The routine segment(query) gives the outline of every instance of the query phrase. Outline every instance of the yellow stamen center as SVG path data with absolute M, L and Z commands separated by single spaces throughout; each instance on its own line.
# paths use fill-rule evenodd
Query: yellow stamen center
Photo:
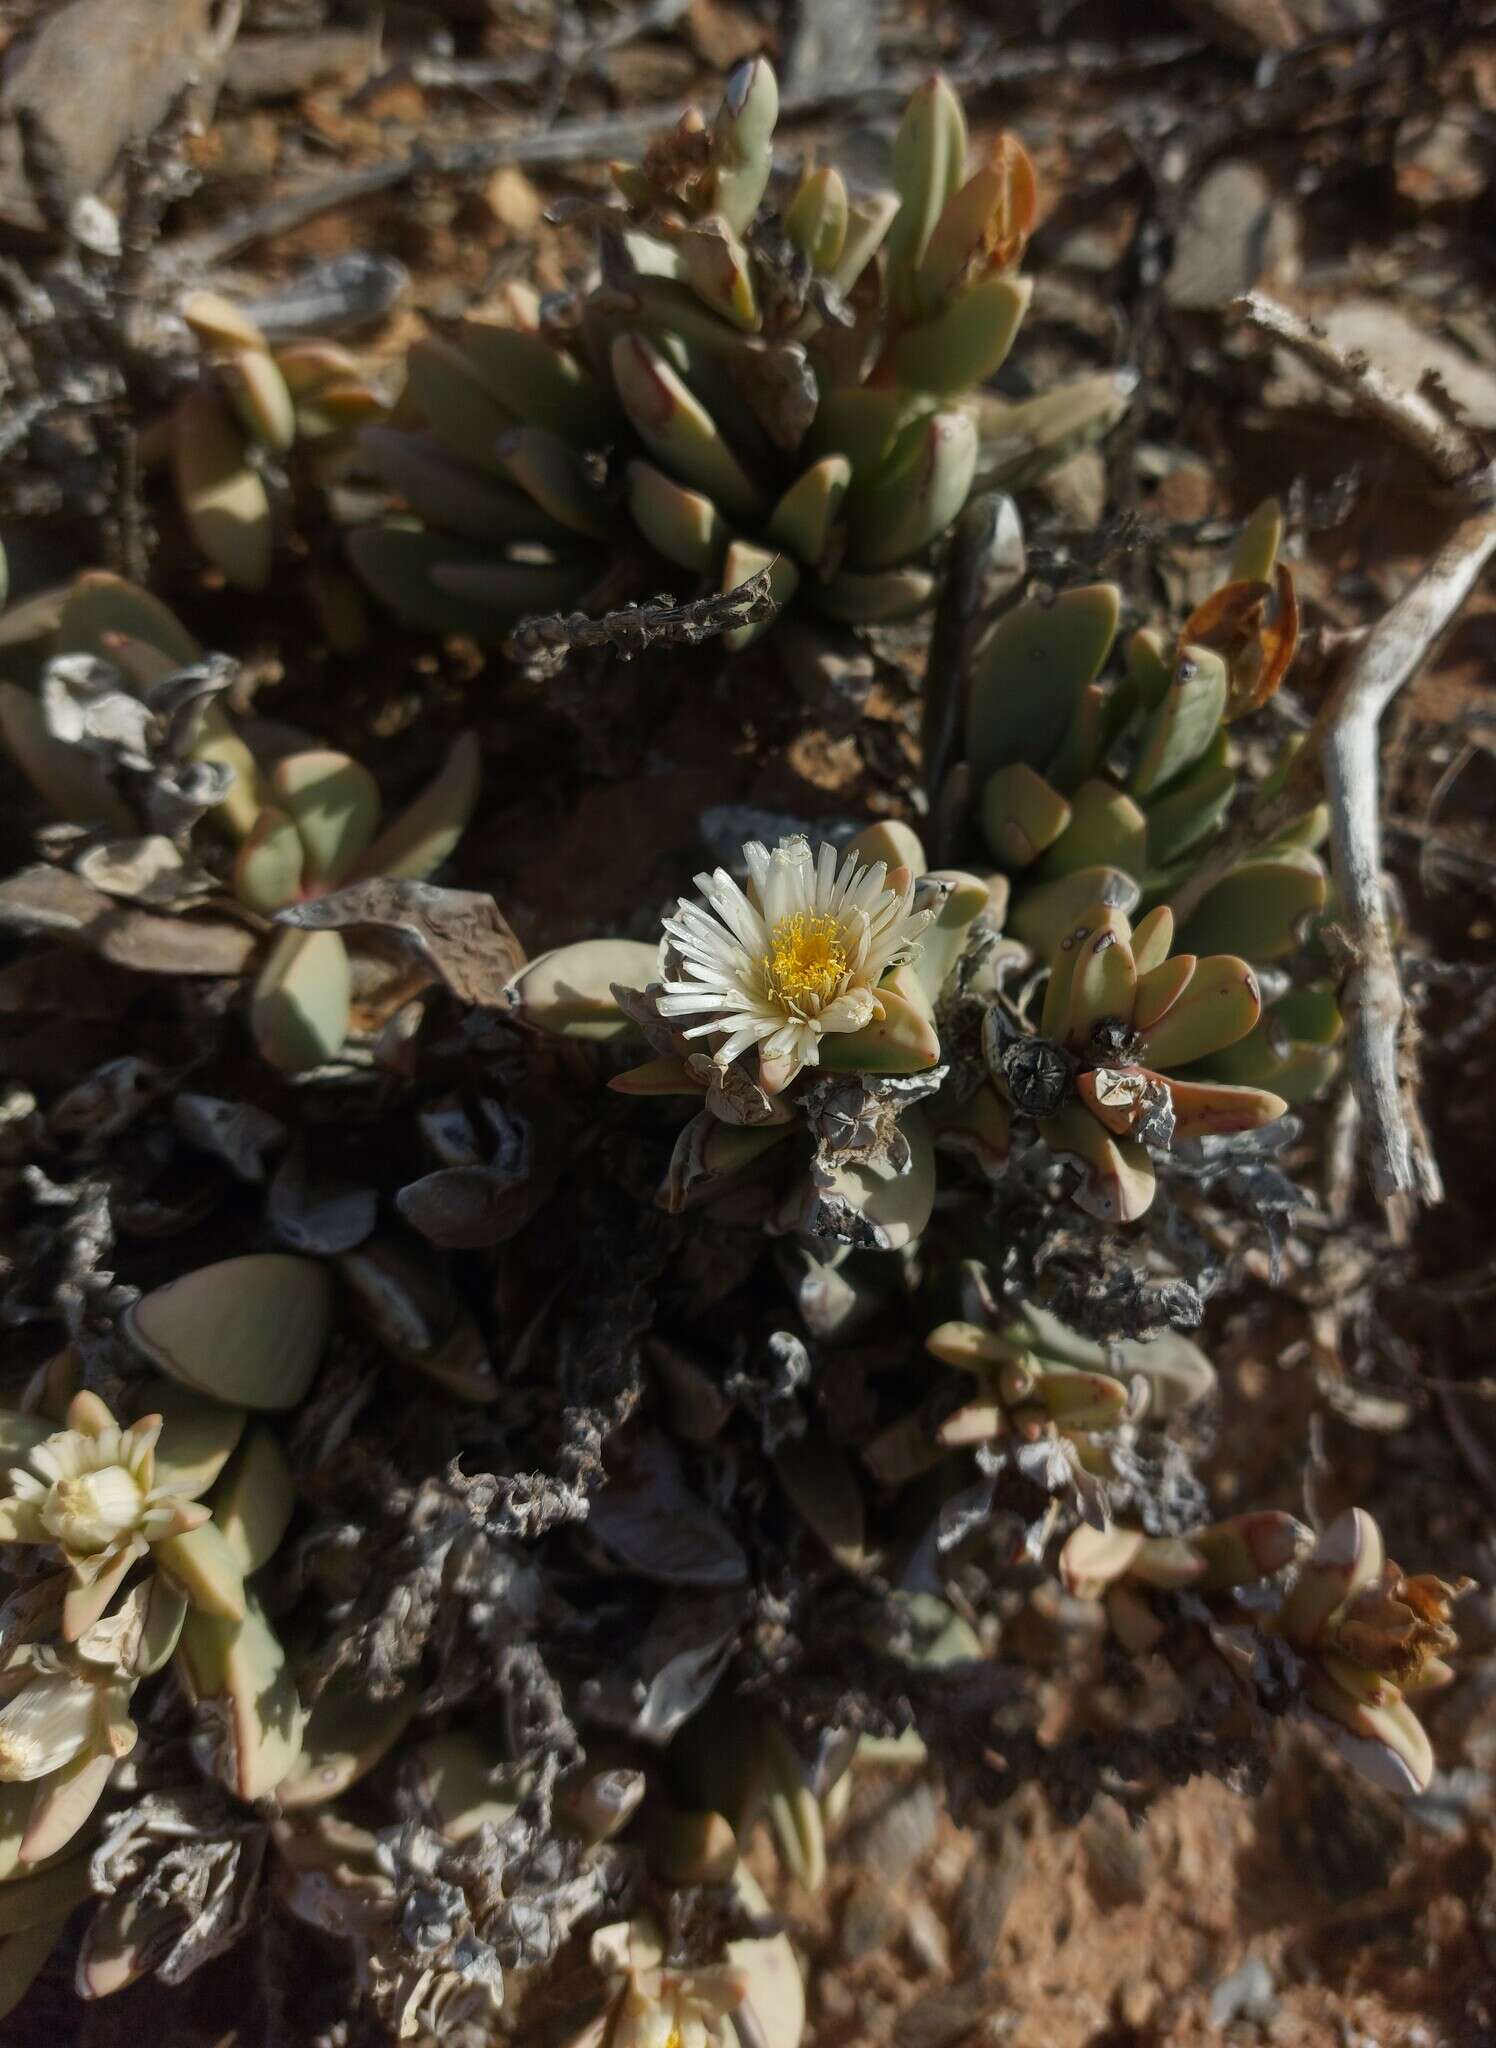
M 770 949 L 761 962 L 772 994 L 778 999 L 794 1006 L 827 1001 L 834 993 L 849 964 L 839 921 L 830 915 L 797 913 L 779 920 L 770 934 Z

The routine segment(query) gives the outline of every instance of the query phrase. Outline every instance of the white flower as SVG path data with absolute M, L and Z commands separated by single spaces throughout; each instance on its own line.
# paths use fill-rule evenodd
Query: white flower
M 67 1765 L 86 1750 L 101 1757 L 119 1758 L 133 1747 L 137 1732 L 127 1713 L 130 1689 L 112 1677 L 98 1684 L 63 1666 L 49 1648 L 23 1650 L 20 1662 L 7 1673 L 5 1682 L 12 1685 L 20 1678 L 20 1687 L 0 1710 L 0 1783 L 33 1782 Z
M 818 1064 L 823 1034 L 858 1031 L 883 1014 L 876 990 L 889 968 L 918 954 L 918 937 L 933 913 L 912 911 L 914 878 L 902 872 L 900 888 L 889 886 L 886 863 L 865 867 L 851 854 L 838 865 L 835 849 L 824 842 L 814 856 L 805 837 L 782 840 L 772 853 L 756 841 L 743 849 L 751 880 L 747 895 L 723 869 L 694 878 L 707 906 L 683 898 L 664 928 L 681 960 L 683 979 L 666 982 L 658 1005 L 661 1016 L 705 1018 L 685 1031 L 686 1038 L 717 1035 L 716 1064 L 724 1068 L 750 1047 L 758 1046 L 761 1084 L 771 1093 L 786 1088 L 803 1066 Z
M 155 1448 L 162 1424 L 159 1415 L 122 1430 L 96 1395 L 80 1392 L 69 1407 L 68 1426 L 30 1449 L 26 1465 L 11 1469 L 11 1495 L 0 1501 L 0 1541 L 57 1545 L 71 1572 L 72 1585 L 64 1605 L 63 1636 L 72 1642 L 97 1619 L 132 1564 L 154 1541 L 186 1531 L 207 1519 L 208 1508 L 191 1503 L 172 1487 L 155 1485 Z
M 91 1743 L 98 1726 L 99 1704 L 97 1688 L 70 1673 L 58 1671 L 35 1676 L 0 1710 L 0 1782 L 30 1782 L 68 1763 Z
M 728 2017 L 743 2003 L 749 1984 L 743 1970 L 729 1963 L 678 1971 L 665 1968 L 657 1929 L 650 1922 L 641 1919 L 604 1928 L 592 1938 L 593 1963 L 610 1978 L 609 2010 L 603 2021 L 601 2039 L 606 2048 L 722 2048 L 737 2035 L 728 2026 Z

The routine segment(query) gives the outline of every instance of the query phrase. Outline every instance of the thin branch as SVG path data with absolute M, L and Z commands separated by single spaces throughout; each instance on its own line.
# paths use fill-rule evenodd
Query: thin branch
M 1361 411 L 1377 419 L 1423 460 L 1440 483 L 1457 492 L 1466 503 L 1484 508 L 1496 500 L 1496 472 L 1478 437 L 1453 418 L 1422 390 L 1409 391 L 1397 385 L 1358 351 L 1347 352 L 1336 345 L 1322 327 L 1266 295 L 1254 292 L 1236 300 L 1231 309 L 1253 327 L 1287 347 L 1354 402 Z
M 1442 1195 L 1439 1175 L 1407 1096 L 1400 1041 L 1405 1008 L 1382 887 L 1378 794 L 1378 725 L 1384 709 L 1451 623 L 1486 565 L 1496 554 L 1496 512 L 1488 511 L 1463 520 L 1416 582 L 1378 623 L 1340 681 L 1319 750 L 1331 814 L 1333 863 L 1343 928 L 1354 956 L 1341 988 L 1350 1076 L 1361 1106 L 1374 1186 L 1380 1197 L 1413 1193 L 1433 1202 Z
M 596 617 L 585 613 L 535 615 L 521 620 L 505 644 L 506 655 L 534 679 L 557 673 L 575 649 L 609 647 L 623 660 L 633 659 L 657 643 L 692 647 L 718 634 L 770 621 L 778 611 L 768 567 L 734 588 L 679 604 L 667 596 L 650 603 L 628 605 Z

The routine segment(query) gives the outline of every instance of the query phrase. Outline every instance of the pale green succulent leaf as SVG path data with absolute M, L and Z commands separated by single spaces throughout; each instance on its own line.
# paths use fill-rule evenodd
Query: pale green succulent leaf
M 843 295 L 850 293 L 869 264 L 883 245 L 900 208 L 896 193 L 874 192 L 851 200 L 842 248 L 832 272 L 832 282 Z
M 178 1382 L 154 1383 L 141 1397 L 147 1409 L 161 1415 L 163 1425 L 154 1460 L 158 1485 L 166 1485 L 189 1500 L 199 1500 L 217 1480 L 243 1434 L 248 1419 L 247 1410 L 198 1394 Z
M 851 480 L 851 461 L 844 455 L 825 456 L 805 470 L 782 496 L 769 515 L 766 530 L 769 539 L 784 547 L 799 563 L 813 565 L 821 562 Z
M 937 74 L 916 90 L 905 110 L 894 141 L 893 173 L 900 205 L 886 238 L 889 291 L 894 303 L 907 311 L 915 306 L 917 273 L 938 219 L 966 176 L 967 126 L 961 104 L 945 79 Z
M 237 1407 L 269 1411 L 293 1408 L 305 1397 L 333 1324 L 333 1287 L 325 1268 L 316 1261 L 288 1253 L 250 1254 L 201 1267 L 149 1293 L 126 1312 L 123 1328 L 138 1351 L 151 1363 L 190 1390 Z
M 501 468 L 510 482 L 534 500 L 548 520 L 570 532 L 592 539 L 606 539 L 612 529 L 608 508 L 576 449 L 559 435 L 539 426 L 515 426 L 500 436 L 496 451 Z
M 565 1036 L 607 1039 L 632 1029 L 612 994 L 614 985 L 641 989 L 658 978 L 658 948 L 638 941 L 615 939 L 585 940 L 544 953 L 526 964 L 512 979 L 506 992 L 510 1009 L 526 1024 Z
M 212 1519 L 183 1534 L 165 1538 L 153 1547 L 153 1562 L 195 1613 L 234 1623 L 242 1619 L 245 1612 L 245 1574 L 239 1555 Z
M 963 413 L 937 413 L 921 426 L 913 456 L 882 481 L 854 487 L 846 499 L 852 543 L 848 555 L 854 567 L 864 571 L 892 568 L 918 554 L 952 523 L 966 501 L 974 474 L 976 451 L 975 429 Z
M 698 298 L 712 311 L 741 333 L 754 332 L 761 324 L 753 280 L 753 272 L 747 250 L 720 215 L 708 215 L 677 232 L 675 245 L 680 252 L 685 279 Z
M 86 652 L 108 658 L 110 639 L 117 636 L 141 640 L 170 658 L 174 666 L 185 666 L 199 659 L 201 646 L 164 603 L 150 593 L 111 572 L 96 569 L 80 575 L 69 588 L 56 630 L 55 653 Z
M 520 420 L 562 436 L 580 450 L 605 444 L 617 429 L 617 417 L 604 389 L 572 354 L 510 324 L 474 317 L 464 322 L 459 340 L 463 354 L 498 400 Z
M 215 373 L 245 433 L 278 459 L 286 457 L 294 444 L 297 426 L 295 405 L 283 374 L 268 349 L 241 351 L 219 363 Z
M 262 809 L 236 855 L 233 871 L 233 890 L 243 904 L 266 915 L 297 900 L 301 889 L 306 852 L 301 836 L 288 812 L 269 805 Z
M 413 345 L 406 360 L 407 392 L 430 430 L 447 449 L 462 460 L 497 472 L 499 466 L 496 450 L 500 437 L 519 422 L 516 409 L 504 401 L 463 351 L 438 337 L 424 336 Z
M 246 1589 L 246 1613 L 240 1623 L 192 1611 L 184 1624 L 177 1660 L 193 1702 L 209 1706 L 211 1718 L 202 1724 L 204 1766 L 236 1797 L 248 1803 L 268 1797 L 295 1765 L 300 1755 L 307 1714 L 298 1696 L 284 1650 L 252 1589 Z
M 902 385 L 948 398 L 961 395 L 996 374 L 1010 351 L 1031 300 L 1033 287 L 1030 279 L 1001 277 L 983 280 L 951 300 L 941 312 L 904 332 L 894 346 L 893 361 Z M 974 449 L 977 430 L 973 421 Z
M 1077 1053 L 1085 1050 L 1097 1025 L 1109 1021 L 1126 1025 L 1132 1018 L 1137 985 L 1136 967 L 1130 944 L 1130 926 L 1124 913 L 1100 907 L 1083 915 L 1084 938 L 1076 934 L 1063 1042 Z
M 374 877 L 425 880 L 441 866 L 455 849 L 475 809 L 482 786 L 482 756 L 476 734 L 467 731 L 456 738 L 440 771 L 408 808 L 391 821 L 355 862 L 349 878 Z
M 251 993 L 248 1022 L 257 1050 L 270 1064 L 285 1073 L 305 1072 L 335 1057 L 346 1041 L 351 1011 L 351 962 L 339 932 L 286 930 L 274 939 Z
M 387 1699 L 372 1699 L 356 1681 L 334 1679 L 318 1696 L 306 1720 L 300 1753 L 276 1788 L 276 1803 L 283 1811 L 317 1806 L 340 1796 L 378 1765 L 407 1729 L 420 1703 L 419 1688 L 412 1687 Z
M 1117 867 L 1138 877 L 1146 870 L 1152 821 L 1127 794 L 1105 779 L 1093 778 L 1081 783 L 1071 799 L 1069 825 L 1046 850 L 1036 872 L 1044 880 L 1066 875 L 1082 867 L 1102 865 Z
M 1159 1019 L 1144 1032 L 1135 1056 L 1139 1065 L 1168 1075 L 1231 1044 L 1253 1029 L 1261 1012 L 1261 997 L 1256 977 L 1245 961 L 1229 954 L 1198 957 L 1189 982 Z
M 1010 869 L 1021 870 L 1032 865 L 1067 832 L 1073 812 L 1069 803 L 1045 778 L 1024 762 L 1014 762 L 994 770 L 982 788 L 979 810 L 984 834 L 994 857 Z
M 1203 765 L 1167 795 L 1148 805 L 1146 817 L 1147 864 L 1156 868 L 1185 857 L 1220 826 L 1229 811 L 1235 795 L 1238 778 L 1232 767 Z
M 554 539 L 563 529 L 526 492 L 470 461 L 461 459 L 430 436 L 379 425 L 364 428 L 358 442 L 374 471 L 425 523 L 469 540 L 500 547 L 515 541 Z
M 633 522 L 651 546 L 672 563 L 699 575 L 717 575 L 730 538 L 730 529 L 712 499 L 677 482 L 651 463 L 636 459 L 628 464 L 626 479 L 629 507 Z
M 877 994 L 885 1014 L 856 1032 L 825 1033 L 820 1044 L 820 1067 L 827 1072 L 907 1073 L 926 1071 L 939 1063 L 940 1045 L 928 998 L 907 969 L 901 971 L 910 977 L 898 990 L 884 982 Z
M 1095 680 L 1111 648 L 1120 612 L 1120 594 L 1112 584 L 1067 589 L 1047 604 L 1032 599 L 1002 616 L 976 659 L 967 708 L 966 753 L 975 781 L 982 782 L 997 768 L 1017 759 L 1043 771 L 1058 748 L 1088 686 Z
M 264 1424 L 256 1423 L 246 1433 L 212 1495 L 213 1521 L 246 1579 L 271 1560 L 289 1525 L 296 1507 L 296 1485 L 277 1437 Z
M 1284 519 L 1281 504 L 1273 497 L 1258 505 L 1243 527 L 1233 547 L 1227 581 L 1272 583 L 1284 529 Z
M 785 215 L 783 232 L 820 273 L 833 273 L 846 245 L 849 221 L 849 197 L 844 179 L 834 167 L 824 165 L 806 177 Z
M 1224 659 L 1209 649 L 1191 647 L 1181 650 L 1168 691 L 1160 705 L 1149 715 L 1129 784 L 1132 795 L 1141 800 L 1165 789 L 1203 757 L 1221 729 L 1230 680 Z
M 766 191 L 772 167 L 773 139 L 779 108 L 778 84 L 772 66 L 760 56 L 738 65 L 728 78 L 723 100 L 711 128 L 711 204 L 735 234 L 742 234 L 751 222 Z
M 1018 893 L 1008 919 L 1008 930 L 1042 958 L 1051 958 L 1063 937 L 1090 908 L 1104 903 L 1130 913 L 1141 895 L 1138 883 L 1121 869 L 1104 866 L 1080 869 L 1052 881 L 1041 882 Z
M 764 509 L 761 497 L 703 405 L 659 349 L 639 334 L 624 334 L 613 343 L 610 359 L 620 402 L 647 449 L 664 468 L 709 497 L 729 515 L 755 521 Z
M 269 580 L 275 540 L 274 521 L 264 480 L 248 461 L 243 434 L 216 393 L 202 386 L 180 401 L 173 423 L 172 452 L 175 485 L 185 519 L 199 548 L 236 588 L 253 592 L 264 589 Z
M 855 385 L 829 391 L 823 397 L 806 441 L 806 453 L 817 458 L 832 454 L 843 454 L 851 463 L 857 483 L 874 483 L 894 461 L 896 454 L 914 428 L 938 409 L 938 400 L 930 393 L 904 391 L 895 386 Z
M 1190 915 L 1180 936 L 1181 945 L 1197 952 L 1226 946 L 1255 961 L 1270 961 L 1283 958 L 1298 948 L 1305 924 L 1325 909 L 1329 883 L 1319 859 L 1308 851 L 1287 849 L 1272 858 L 1244 862 L 1213 888 Z
M 980 434 L 978 477 L 983 487 L 999 487 L 1012 491 L 1025 489 L 1076 454 L 1104 438 L 1125 415 L 1139 382 L 1136 371 L 1124 369 L 1098 372 L 1027 399 L 1010 401 L 990 391 L 973 392 L 969 400 Z

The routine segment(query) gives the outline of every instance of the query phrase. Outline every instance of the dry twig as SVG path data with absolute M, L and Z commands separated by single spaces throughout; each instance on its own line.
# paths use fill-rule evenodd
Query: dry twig
M 636 154 L 658 133 L 673 127 L 688 109 L 683 102 L 594 119 L 545 123 L 508 134 L 444 144 L 423 143 L 406 155 L 378 161 L 279 196 L 264 205 L 230 215 L 213 228 L 161 247 L 158 268 L 172 275 L 189 275 L 208 268 L 247 246 L 297 226 L 318 215 L 399 186 L 421 175 L 475 178 L 504 165 L 533 170 Z M 952 67 L 952 84 L 971 93 L 1055 75 L 1132 73 L 1170 66 L 1198 54 L 1203 44 L 1194 36 L 1159 36 L 1121 45 L 1082 43 L 1037 48 L 1023 47 L 987 53 L 969 68 Z M 872 107 L 901 104 L 922 81 L 924 72 L 900 71 L 878 79 L 783 95 L 780 116 L 783 123 L 853 108 L 865 115 Z
M 1285 788 L 1230 832 L 1173 903 L 1181 921 L 1240 857 L 1266 842 L 1312 799 L 1315 776 L 1321 777 L 1331 815 L 1332 861 L 1340 902 L 1340 924 L 1351 957 L 1339 992 L 1347 1028 L 1348 1067 L 1361 1117 L 1373 1184 L 1381 1199 L 1410 1195 L 1437 1202 L 1443 1189 L 1419 1116 L 1403 1043 L 1405 1007 L 1382 885 L 1378 779 L 1378 732 L 1381 715 L 1454 618 L 1496 549 L 1496 469 L 1477 438 L 1423 393 L 1403 391 L 1359 356 L 1339 350 L 1324 331 L 1286 307 L 1256 292 L 1236 302 L 1235 310 L 1253 326 L 1294 350 L 1419 455 L 1442 490 L 1472 509 L 1421 575 L 1351 653 Z
M 1422 390 L 1408 391 L 1397 385 L 1358 352 L 1345 352 L 1313 321 L 1263 294 L 1252 292 L 1234 302 L 1232 310 L 1249 325 L 1291 350 L 1368 415 L 1377 419 L 1424 460 L 1435 477 L 1468 504 L 1486 505 L 1493 502 L 1493 470 L 1477 437 Z
M 1401 1070 L 1400 1037 L 1405 1008 L 1381 881 L 1377 735 L 1382 713 L 1454 618 L 1496 549 L 1496 512 L 1485 510 L 1461 522 L 1420 577 L 1379 622 L 1342 677 L 1323 723 L 1320 758 L 1331 816 L 1333 861 L 1343 927 L 1354 956 L 1341 988 L 1350 1074 L 1363 1114 L 1374 1187 L 1380 1195 L 1411 1194 L 1438 1201 L 1443 1189 Z
M 650 603 L 627 605 L 598 616 L 580 612 L 531 616 L 519 621 L 506 644 L 505 653 L 531 677 L 538 679 L 558 672 L 574 649 L 609 647 L 622 659 L 632 659 L 656 644 L 695 646 L 712 636 L 772 619 L 778 608 L 772 592 L 768 568 L 730 590 L 679 603 L 667 596 Z

